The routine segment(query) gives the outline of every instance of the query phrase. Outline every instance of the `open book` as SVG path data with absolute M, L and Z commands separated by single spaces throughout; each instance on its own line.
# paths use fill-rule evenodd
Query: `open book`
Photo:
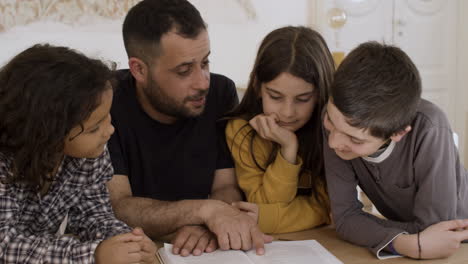
M 305 240 L 301 241 L 275 241 L 265 245 L 266 254 L 262 256 L 257 256 L 254 249 L 246 252 L 238 250 L 229 250 L 227 251 L 217 250 L 211 253 L 205 253 L 200 256 L 193 256 L 183 257 L 172 254 L 172 244 L 166 244 L 158 250 L 158 255 L 162 264 L 217 264 L 221 263 L 226 264 L 294 264 L 310 264 L 314 263 L 327 264 L 343 264 L 340 261 L 315 240 Z

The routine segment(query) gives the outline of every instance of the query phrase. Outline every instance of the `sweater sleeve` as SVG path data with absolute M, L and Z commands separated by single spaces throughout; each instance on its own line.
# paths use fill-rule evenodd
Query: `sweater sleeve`
M 349 161 L 345 161 L 338 157 L 334 151 L 328 146 L 327 133 L 324 133 L 324 158 L 328 192 L 330 199 L 333 219 L 335 223 L 337 234 L 343 239 L 360 246 L 366 247 L 379 258 L 382 258 L 381 254 L 382 250 L 394 239 L 400 234 L 407 230 L 401 228 L 405 223 L 396 224 L 392 221 L 384 220 L 363 211 L 363 204 L 358 200 L 356 186 L 357 188 L 358 181 L 354 171 Z M 400 224 L 400 228 L 395 226 Z
M 423 133 L 417 145 L 416 154 L 414 161 L 415 180 L 417 185 L 417 190 L 415 196 L 415 205 L 413 211 L 415 218 L 415 222 L 408 225 L 408 230 L 411 234 L 424 229 L 429 226 L 438 222 L 457 218 L 457 207 L 459 202 L 460 189 L 465 177 L 464 170 L 460 170 L 460 163 L 457 150 L 452 137 L 452 131 L 446 127 L 438 127 L 434 126 Z
M 465 179 L 465 172 L 460 163 L 458 153 L 452 137 L 452 131 L 447 127 L 431 125 L 419 133 L 419 136 L 416 143 L 413 164 L 415 183 L 407 189 L 414 188 L 414 205 L 413 210 L 414 220 L 406 222 L 391 221 L 385 220 L 385 226 L 402 229 L 409 233 L 416 233 L 423 230 L 429 226 L 442 221 L 457 219 L 459 216 L 457 211 L 459 204 L 459 194 Z
M 285 233 L 298 231 L 312 228 L 324 224 L 329 224 L 330 222 L 328 211 L 324 205 L 318 203 L 314 197 L 301 195 L 294 198 L 291 202 L 287 203 L 258 204 L 259 208 L 259 226 L 262 231 L 266 233 Z M 323 188 L 321 192 L 325 192 Z
M 245 120 L 237 119 L 235 120 L 230 120 L 226 128 L 226 137 L 229 149 L 235 162 L 235 170 L 239 185 L 246 195 L 248 202 L 259 203 L 290 203 L 296 196 L 298 184 L 298 177 L 302 164 L 301 160 L 296 164 L 289 163 L 278 153 L 275 160 L 264 170 L 258 167 L 257 164 L 263 167 L 272 149 L 272 143 L 257 136 L 253 139 L 253 148 L 249 147 L 252 141 L 252 133 L 253 129 Z

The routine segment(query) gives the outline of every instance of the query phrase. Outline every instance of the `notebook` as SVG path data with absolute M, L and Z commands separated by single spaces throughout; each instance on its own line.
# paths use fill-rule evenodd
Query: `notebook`
M 219 249 L 211 253 L 205 253 L 200 256 L 192 256 L 184 257 L 172 254 L 172 244 L 166 244 L 158 250 L 158 256 L 162 264 L 247 264 L 311 264 L 315 263 L 326 264 L 344 264 L 339 260 L 315 240 L 303 240 L 301 241 L 275 241 L 265 245 L 265 255 L 261 256 L 256 255 L 255 250 L 246 251 L 236 250 L 232 250 L 224 251 Z

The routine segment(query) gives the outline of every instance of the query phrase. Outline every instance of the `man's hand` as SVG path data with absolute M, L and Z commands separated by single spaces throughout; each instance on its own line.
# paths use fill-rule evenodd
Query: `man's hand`
M 294 132 L 282 127 L 277 123 L 280 121 L 276 114 L 271 114 L 267 115 L 263 114 L 260 114 L 251 119 L 249 123 L 256 132 L 264 139 L 278 143 L 281 147 L 281 153 L 286 160 L 293 164 L 296 164 L 297 153 L 298 149 L 298 142 L 297 137 Z
M 248 215 L 258 224 L 259 216 L 259 209 L 257 204 L 256 203 L 252 203 L 241 201 L 237 201 L 239 202 L 233 202 L 232 205 Z M 271 236 L 264 234 L 263 235 L 263 239 L 265 243 L 270 243 L 275 239 Z
M 265 251 L 264 246 L 264 242 L 271 242 L 272 238 L 263 234 L 258 227 L 256 222 L 252 217 L 238 209 L 223 202 L 211 200 L 213 202 L 207 204 L 208 208 L 202 208 L 206 211 L 201 215 L 204 215 L 204 221 L 209 229 L 216 234 L 219 246 L 222 250 L 235 249 L 249 250 L 254 247 L 258 255 L 263 255 Z
M 463 220 L 453 220 L 440 222 L 430 226 L 420 233 L 421 258 L 426 259 L 446 258 L 453 254 L 459 248 L 462 241 L 468 239 L 468 230 L 465 229 L 468 227 L 468 219 Z M 418 247 L 417 234 L 410 235 L 399 235 L 394 241 L 394 248 L 399 253 L 414 258 L 419 258 L 419 251 Z
M 173 244 L 173 254 L 179 254 L 184 257 L 192 254 L 196 256 L 200 255 L 204 252 L 210 253 L 217 249 L 218 245 L 217 241 L 216 236 L 203 226 L 196 225 L 188 225 L 180 228 L 176 233 L 171 243 Z
M 259 209 L 257 204 L 247 202 L 239 201 L 237 202 L 233 202 L 232 205 L 233 206 L 238 209 L 244 212 L 248 215 L 252 217 L 256 223 L 258 223 L 259 215 Z

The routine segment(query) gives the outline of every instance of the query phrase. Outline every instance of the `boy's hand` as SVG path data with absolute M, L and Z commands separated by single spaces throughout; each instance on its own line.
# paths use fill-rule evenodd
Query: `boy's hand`
M 278 143 L 281 147 L 281 153 L 286 160 L 293 164 L 296 164 L 297 153 L 298 149 L 298 142 L 297 137 L 294 132 L 291 131 L 278 125 L 279 119 L 276 114 L 271 114 L 267 115 L 263 114 L 260 114 L 251 119 L 249 123 L 256 132 L 264 139 Z
M 95 251 L 95 260 L 96 264 L 103 264 L 112 263 L 119 264 L 138 263 L 142 261 L 141 250 L 141 243 L 143 239 L 143 236 L 132 234 L 134 233 L 126 233 L 124 234 L 118 235 L 107 239 L 101 242 L 98 246 Z
M 430 226 L 420 233 L 421 259 L 427 259 L 446 258 L 453 254 L 459 248 L 462 241 L 468 239 L 468 230 L 465 229 L 468 227 L 468 219 L 463 220 L 453 220 L 440 222 Z M 394 248 L 399 253 L 412 258 L 419 258 L 419 251 L 418 247 L 417 234 L 410 235 L 399 235 L 394 241 Z
M 468 230 L 464 229 L 468 227 L 468 220 L 452 220 L 450 221 L 444 221 L 430 226 L 420 233 L 421 254 L 421 258 L 427 259 L 442 258 L 448 257 L 454 253 L 459 248 L 462 241 L 468 239 Z
M 172 254 L 179 254 L 184 257 L 192 254 L 198 256 L 205 252 L 209 253 L 212 252 L 218 248 L 218 243 L 216 239 L 216 236 L 203 226 L 197 225 L 191 225 L 187 226 L 184 226 L 177 231 L 172 241 L 173 247 Z
M 145 235 L 142 229 L 138 227 L 137 227 L 133 229 L 132 234 L 143 237 L 139 243 L 141 248 L 140 255 L 141 253 L 141 258 L 140 263 L 143 263 L 152 264 L 155 262 L 156 258 L 156 253 L 157 249 L 155 244 L 154 243 L 149 237 Z

